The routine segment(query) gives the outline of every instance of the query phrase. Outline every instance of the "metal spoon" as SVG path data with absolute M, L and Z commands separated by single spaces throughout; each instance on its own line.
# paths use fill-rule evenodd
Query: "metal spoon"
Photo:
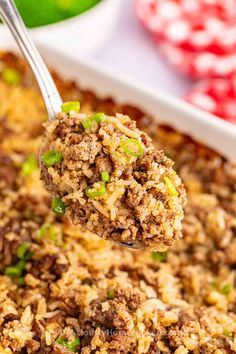
M 19 47 L 25 57 L 33 72 L 40 88 L 48 114 L 49 121 L 53 120 L 57 114 L 61 111 L 62 100 L 60 96 L 56 86 L 51 75 L 38 51 L 29 35 L 25 25 L 13 1 L 14 0 L 0 0 L 0 16 L 6 24 L 11 32 Z M 116 242 L 118 244 L 125 247 L 129 248 L 138 249 L 138 247 L 131 244 Z
M 25 57 L 33 72 L 35 76 L 41 91 L 45 104 L 48 114 L 48 119 L 50 120 L 54 119 L 55 115 L 60 112 L 61 108 L 62 100 L 60 96 L 53 80 L 46 66 L 34 44 L 30 37 L 21 17 L 13 1 L 14 0 L 0 0 L 0 16 L 6 24 L 10 30 L 20 49 Z
M 141 249 L 141 248 L 132 244 L 130 244 L 119 242 L 115 242 L 117 245 L 125 247 L 131 249 L 135 249 L 133 250 L 138 249 L 136 250 L 140 249 Z

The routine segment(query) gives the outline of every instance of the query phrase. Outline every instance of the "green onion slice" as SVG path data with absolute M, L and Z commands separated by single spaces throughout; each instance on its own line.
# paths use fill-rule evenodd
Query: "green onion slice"
M 76 101 L 68 101 L 70 102 L 66 102 L 61 105 L 61 108 L 62 112 L 66 113 L 70 113 L 72 111 L 76 112 L 77 114 L 80 110 L 80 102 Z
M 92 187 L 88 187 L 85 191 L 86 194 L 89 198 L 93 199 L 98 197 L 102 197 L 106 192 L 106 186 L 104 182 L 102 181 L 98 182 L 95 183 L 97 183 L 101 186 L 99 187 L 101 188 L 97 189 L 93 186 Z
M 51 167 L 57 164 L 61 163 L 61 162 L 63 159 L 63 157 L 61 153 L 57 151 L 53 150 L 51 150 L 44 152 L 42 155 L 42 160 L 45 166 L 47 167 Z
M 230 293 L 232 289 L 232 288 L 231 284 L 226 284 L 221 288 L 220 292 L 221 294 L 226 295 Z
M 153 260 L 160 262 L 162 262 L 166 261 L 167 256 L 167 252 L 152 252 L 152 256 Z
M 110 178 L 109 173 L 107 171 L 103 171 L 102 173 L 101 171 L 101 180 L 106 183 L 107 182 L 109 182 Z
M 61 199 L 61 198 L 54 197 L 52 200 L 52 211 L 57 214 L 63 215 L 65 212 L 66 207 L 64 203 Z
M 97 121 L 95 122 L 100 123 L 106 119 L 106 115 L 103 113 L 97 113 L 93 115 L 94 116 L 89 117 L 91 121 Z
M 132 138 L 128 138 L 130 139 L 125 140 L 121 143 L 121 147 L 124 151 L 126 153 L 134 157 L 139 157 L 143 156 L 144 152 L 144 149 L 142 145 L 139 140 Z
M 100 123 L 106 119 L 106 115 L 103 113 L 97 113 L 93 115 L 88 117 L 82 121 L 82 126 L 83 124 L 84 129 L 90 129 L 92 127 L 92 123 L 95 122 Z
M 9 276 L 10 277 L 17 278 L 21 277 L 23 271 L 25 267 L 25 262 L 26 261 L 22 260 L 20 261 L 14 266 L 12 266 L 6 267 L 5 271 L 5 275 Z
M 16 254 L 19 259 L 24 260 L 26 257 L 28 249 L 28 244 L 26 243 L 22 243 L 18 248 Z
M 17 278 L 21 277 L 22 271 L 19 267 L 15 266 L 8 266 L 10 267 L 6 267 L 5 271 L 5 275 L 10 277 L 13 278 Z
M 164 176 L 163 178 L 164 182 L 166 185 L 168 193 L 171 196 L 178 196 L 179 194 L 174 185 L 174 184 L 168 176 Z
M 2 75 L 2 79 L 7 83 L 11 85 L 15 85 L 20 84 L 21 80 L 21 76 L 19 72 L 16 70 L 11 68 L 7 68 L 3 70 Z
M 111 300 L 115 298 L 116 292 L 115 294 L 115 290 L 109 290 L 107 293 L 107 298 Z
M 80 340 L 81 339 L 77 338 L 73 341 L 68 341 L 60 337 L 58 338 L 57 338 L 56 342 L 60 345 L 64 346 L 64 347 L 73 352 L 76 352 L 78 348 L 79 345 L 80 347 Z
M 84 129 L 90 129 L 92 125 L 92 123 L 90 119 L 91 118 L 87 118 L 82 121 L 82 126 L 83 124 Z
M 38 167 L 37 161 L 35 157 L 36 156 L 28 156 L 24 163 L 22 164 L 22 168 L 21 170 L 23 175 L 27 177 L 31 175 Z
M 233 333 L 226 330 L 224 330 L 223 333 L 224 336 L 231 337 L 233 336 Z
M 49 233 L 49 237 L 51 241 L 55 241 L 56 239 L 56 234 L 54 225 L 50 224 L 44 224 L 40 227 L 39 232 L 39 238 L 42 239 L 46 236 L 47 233 Z
M 25 268 L 26 260 L 24 259 L 25 260 L 20 260 L 16 265 L 17 268 L 21 270 L 21 274 Z
M 17 264 L 14 266 L 12 266 L 6 267 L 5 271 L 5 275 L 6 275 L 13 278 L 18 278 L 22 277 L 22 274 L 25 268 L 26 262 L 27 258 L 26 260 L 27 252 L 25 255 L 25 249 L 24 251 L 23 246 L 20 251 L 21 252 L 17 252 L 17 254 L 18 258 L 23 257 L 25 258 L 20 260 L 19 260 Z M 19 248 L 18 249 L 19 251 Z

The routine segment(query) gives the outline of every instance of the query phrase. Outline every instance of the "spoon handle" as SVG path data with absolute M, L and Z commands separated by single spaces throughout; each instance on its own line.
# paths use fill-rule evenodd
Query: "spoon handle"
M 54 119 L 55 115 L 60 111 L 61 107 L 62 101 L 51 75 L 38 51 L 30 37 L 21 17 L 13 1 L 14 0 L 0 0 L 0 16 L 9 28 L 19 47 L 26 58 L 35 76 L 41 91 L 45 104 L 46 108 L 48 112 L 48 116 L 49 120 Z

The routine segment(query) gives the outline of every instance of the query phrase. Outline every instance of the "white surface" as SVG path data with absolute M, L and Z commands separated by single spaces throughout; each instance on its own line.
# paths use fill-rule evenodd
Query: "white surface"
M 134 0 L 122 0 L 122 11 L 119 17 L 118 23 L 110 39 L 102 49 L 93 54 L 94 59 L 113 69 L 127 74 L 144 83 L 150 84 L 160 90 L 182 97 L 192 85 L 191 81 L 179 75 L 173 71 L 173 68 L 169 67 L 159 55 L 157 46 L 154 43 L 151 37 L 140 24 L 137 19 L 134 10 Z
M 33 37 L 38 43 L 49 44 L 53 48 L 61 48 L 63 51 L 72 52 L 77 56 L 81 55 L 81 53 L 90 53 L 95 51 L 102 47 L 110 37 L 116 25 L 120 10 L 122 0 L 103 0 L 103 1 L 89 10 L 82 14 L 52 25 L 45 26 L 31 30 Z
M 29 30 L 32 37 L 38 44 L 46 44 L 55 49 L 60 48 L 64 53 L 64 51 L 73 53 L 76 57 L 86 53 L 88 55 L 104 46 L 107 42 L 113 32 L 114 28 L 115 27 L 119 16 L 122 3 L 122 0 L 102 0 L 100 3 L 78 16 L 75 16 L 61 22 L 32 29 Z M 11 35 L 8 29 L 5 25 L 0 24 L 0 36 L 6 41 L 11 40 Z

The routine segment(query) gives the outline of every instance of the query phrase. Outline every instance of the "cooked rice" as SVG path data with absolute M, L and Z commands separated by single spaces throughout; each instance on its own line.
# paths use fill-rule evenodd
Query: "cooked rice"
M 75 225 L 82 225 L 84 231 L 88 230 L 105 239 L 124 243 L 139 248 L 164 252 L 178 239 L 182 236 L 182 230 L 183 208 L 186 203 L 186 193 L 179 177 L 172 168 L 173 162 L 165 156 L 163 151 L 155 149 L 150 139 L 147 135 L 136 128 L 136 124 L 128 116 L 119 114 L 114 117 L 102 115 L 103 121 L 98 123 L 84 114 L 73 112 L 68 113 L 60 113 L 53 121 L 46 124 L 46 132 L 42 152 L 41 175 L 46 187 L 54 196 L 61 198 L 66 207 L 66 215 L 70 216 Z M 59 154 L 61 160 L 53 166 L 44 163 L 44 155 L 51 152 Z M 101 181 L 102 173 L 106 173 L 107 182 Z M 90 127 L 84 128 L 84 122 L 90 123 Z M 125 144 L 130 145 L 127 151 Z M 102 195 L 98 194 L 102 191 Z
M 82 112 L 104 111 L 111 116 L 120 111 L 137 120 L 139 127 L 147 131 L 154 141 L 158 149 L 163 149 L 176 163 L 176 168 L 188 190 L 188 199 L 183 226 L 184 238 L 176 243 L 168 252 L 166 259 L 162 257 L 162 262 L 158 261 L 158 254 L 138 251 L 130 251 L 103 240 L 91 234 L 81 232 L 80 228 L 71 225 L 66 217 L 57 217 L 50 210 L 50 199 L 40 182 L 38 168 L 26 177 L 22 172 L 22 165 L 30 153 L 37 156 L 41 141 L 41 124 L 46 117 L 41 98 L 27 70 L 21 86 L 11 86 L 0 81 L 0 152 L 0 255 L 1 259 L 0 294 L 0 353 L 71 353 L 67 348 L 56 341 L 60 338 L 70 343 L 79 336 L 81 343 L 76 352 L 84 354 L 95 353 L 123 354 L 127 353 L 176 353 L 232 354 L 236 352 L 236 290 L 235 286 L 236 262 L 236 167 L 214 152 L 169 128 L 160 126 L 136 108 L 116 105 L 111 99 L 101 100 L 88 91 L 82 91 L 72 83 L 56 79 L 64 100 L 76 99 L 82 102 Z M 33 257 L 27 261 L 23 274 L 25 285 L 18 285 L 18 279 L 4 275 L 6 267 L 17 264 L 17 247 L 26 241 Z M 1 54 L 1 66 L 8 65 L 25 72 L 24 63 L 10 54 Z M 53 225 L 56 237 L 49 230 L 41 237 L 38 229 L 45 224 Z

